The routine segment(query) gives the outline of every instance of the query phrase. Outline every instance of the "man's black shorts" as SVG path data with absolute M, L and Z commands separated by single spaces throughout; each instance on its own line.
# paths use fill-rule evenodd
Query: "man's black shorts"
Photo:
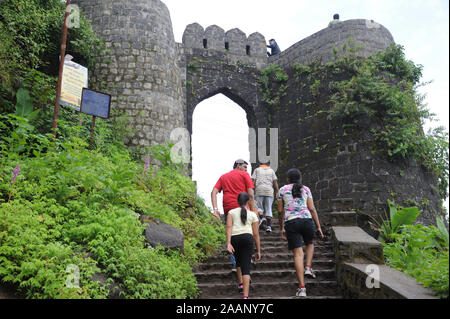
M 288 241 L 288 249 L 292 250 L 295 248 L 303 247 L 305 244 L 308 245 L 312 243 L 313 241 L 315 229 L 314 223 L 312 218 L 297 218 L 286 222 L 284 227 L 286 232 L 286 236 Z

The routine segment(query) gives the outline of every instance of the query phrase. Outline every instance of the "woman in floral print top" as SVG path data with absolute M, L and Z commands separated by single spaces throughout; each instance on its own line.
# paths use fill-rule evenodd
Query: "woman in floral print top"
M 304 279 L 304 274 L 314 278 L 316 277 L 311 267 L 314 249 L 314 245 L 313 241 L 314 235 L 314 223 L 322 239 L 324 237 L 322 232 L 310 189 L 302 184 L 301 172 L 297 169 L 293 168 L 287 172 L 288 185 L 281 187 L 277 196 L 278 202 L 278 207 L 281 235 L 282 239 L 288 241 L 288 249 L 293 251 L 294 257 L 294 262 L 299 285 L 296 295 L 302 297 L 306 297 L 306 291 Z M 306 267 L 303 266 L 304 257 L 303 248 L 304 244 L 306 247 Z
M 312 195 L 310 189 L 304 185 L 301 191 L 301 197 L 293 198 L 292 191 L 294 184 L 289 184 L 284 186 L 280 189 L 278 199 L 282 199 L 284 204 L 284 221 L 291 220 L 295 218 L 312 218 L 311 212 L 309 210 L 307 204 L 307 199 L 310 198 L 312 199 Z

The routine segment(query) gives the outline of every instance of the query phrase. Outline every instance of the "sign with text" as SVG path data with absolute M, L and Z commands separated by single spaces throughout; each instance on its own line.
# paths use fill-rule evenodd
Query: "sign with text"
M 83 66 L 71 61 L 65 60 L 64 63 L 61 88 L 61 105 L 66 106 L 72 107 L 78 111 L 80 110 L 80 106 L 83 88 L 88 87 L 88 69 Z
M 85 88 L 84 87 L 82 91 L 81 106 L 80 111 L 83 113 L 103 118 L 109 118 L 110 114 L 111 95 L 104 93 L 92 90 Z

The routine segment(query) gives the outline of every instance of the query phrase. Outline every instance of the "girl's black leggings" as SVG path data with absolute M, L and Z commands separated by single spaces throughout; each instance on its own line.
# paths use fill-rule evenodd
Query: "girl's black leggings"
M 243 234 L 231 236 L 231 243 L 235 251 L 234 255 L 236 259 L 236 266 L 241 268 L 242 275 L 250 275 L 251 259 L 254 249 L 254 240 L 252 235 L 248 233 Z

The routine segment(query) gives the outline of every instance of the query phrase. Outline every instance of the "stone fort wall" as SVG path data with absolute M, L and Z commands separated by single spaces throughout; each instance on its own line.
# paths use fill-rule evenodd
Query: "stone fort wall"
M 213 25 L 205 28 L 197 23 L 186 26 L 181 43 L 175 43 L 169 11 L 165 4 L 159 0 L 73 0 L 73 4 L 78 4 L 92 22 L 94 30 L 105 43 L 109 50 L 107 56 L 112 63 L 101 62 L 90 73 L 90 83 L 105 83 L 108 91 L 113 97 L 112 107 L 124 110 L 131 119 L 136 132 L 134 136 L 125 142 L 131 147 L 170 143 L 170 134 L 176 128 L 186 128 L 192 133 L 192 115 L 197 104 L 218 93 L 223 93 L 246 110 L 249 128 L 279 128 L 279 178 L 284 181 L 283 172 L 292 167 L 299 167 L 304 173 L 304 182 L 311 188 L 320 212 L 356 209 L 375 214 L 382 213 L 391 194 L 398 194 L 398 201 L 409 199 L 419 202 L 426 197 L 433 203 L 422 216 L 422 222 L 432 223 L 434 212 L 438 211 L 438 195 L 434 189 L 437 181 L 416 164 L 403 168 L 389 163 L 372 152 L 369 130 L 347 137 L 340 126 L 327 120 L 323 115 L 324 108 L 329 106 L 327 101 L 328 89 L 322 91 L 323 101 L 315 104 L 316 110 L 308 109 L 314 98 L 310 96 L 309 89 L 294 81 L 293 64 L 297 62 L 306 65 L 318 60 L 325 63 L 335 60 L 336 48 L 338 56 L 347 53 L 342 49 L 350 42 L 361 49 L 354 54 L 364 57 L 385 49 L 394 41 L 389 31 L 381 25 L 369 20 L 347 20 L 323 29 L 302 40 L 275 56 L 267 57 L 266 38 L 255 31 L 248 36 L 240 29 L 223 30 L 220 26 Z M 260 80 L 261 71 L 267 66 L 279 64 L 291 74 L 286 94 L 280 101 L 281 110 L 274 112 L 263 101 Z M 367 230 L 367 220 L 358 219 L 358 224 Z M 429 185 L 418 193 L 415 189 L 416 185 Z

